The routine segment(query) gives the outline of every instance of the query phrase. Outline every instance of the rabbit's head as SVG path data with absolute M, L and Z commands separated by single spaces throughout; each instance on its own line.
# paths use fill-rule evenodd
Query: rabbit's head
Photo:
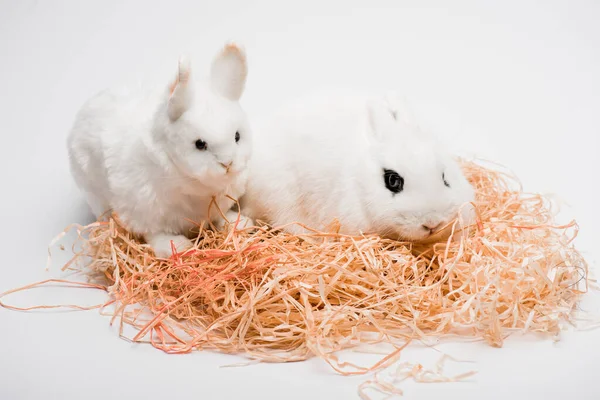
M 251 151 L 251 132 L 247 118 L 239 103 L 240 98 L 244 90 L 247 73 L 247 63 L 244 51 L 235 44 L 227 44 L 217 55 L 213 61 L 208 82 L 195 83 L 193 79 L 189 62 L 185 58 L 180 59 L 176 77 L 168 88 L 163 106 L 158 111 L 154 137 L 173 165 L 186 177 L 196 180 L 205 186 L 217 188 L 226 186 L 241 173 L 245 171 Z
M 389 98 L 384 101 L 371 101 L 368 105 L 367 153 L 370 176 L 364 186 L 375 230 L 380 233 L 408 240 L 425 240 L 459 215 L 465 224 L 473 222 L 474 212 L 470 203 L 474 198 L 474 190 L 463 174 L 456 160 L 449 154 L 432 138 L 411 124 L 402 116 L 399 108 Z

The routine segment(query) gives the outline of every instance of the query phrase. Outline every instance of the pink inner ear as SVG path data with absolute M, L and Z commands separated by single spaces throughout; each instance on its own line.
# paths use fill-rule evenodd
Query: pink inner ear
M 169 94 L 172 96 L 175 90 L 180 83 L 183 84 L 187 83 L 187 82 L 189 78 L 189 71 L 180 71 L 177 75 L 176 79 L 174 81 L 169 88 Z
M 179 83 L 179 77 L 177 77 L 171 85 L 169 90 L 169 94 L 172 96 L 176 88 Z

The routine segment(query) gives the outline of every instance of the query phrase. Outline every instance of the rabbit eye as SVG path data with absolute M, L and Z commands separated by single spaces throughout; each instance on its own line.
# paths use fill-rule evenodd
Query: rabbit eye
M 238 132 L 236 132 L 235 137 L 235 141 L 236 143 L 239 142 L 240 138 L 240 133 Z
M 195 145 L 198 150 L 206 150 L 207 148 L 207 143 L 202 140 L 198 139 L 197 141 L 196 139 Z
M 389 190 L 393 193 L 398 193 L 403 190 L 404 182 L 404 178 L 394 171 L 388 169 L 384 169 L 384 173 L 383 176 L 386 187 Z
M 443 172 L 442 177 L 442 179 L 444 183 L 444 184 L 446 187 L 450 187 L 450 185 L 445 178 L 445 174 Z

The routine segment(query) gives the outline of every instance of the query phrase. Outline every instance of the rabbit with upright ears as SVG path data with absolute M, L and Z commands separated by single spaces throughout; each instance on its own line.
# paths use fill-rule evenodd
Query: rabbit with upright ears
M 457 217 L 464 225 L 473 222 L 474 209 L 470 203 L 474 198 L 474 190 L 464 176 L 457 162 L 430 136 L 421 131 L 406 118 L 407 114 L 394 94 L 374 98 L 362 96 L 334 96 L 321 94 L 302 99 L 285 108 L 257 129 L 253 142 L 253 156 L 249 166 L 249 179 L 247 191 L 242 200 L 242 206 L 250 217 L 262 220 L 276 226 L 288 225 L 284 228 L 293 233 L 306 232 L 296 222 L 318 230 L 327 229 L 336 220 L 342 233 L 350 234 L 373 233 L 400 240 L 422 241 L 430 238 Z
M 244 193 L 247 179 L 247 166 L 251 151 L 251 132 L 247 118 L 238 101 L 243 93 L 247 74 L 247 63 L 244 51 L 235 44 L 227 44 L 214 58 L 207 83 L 193 80 L 189 61 L 180 59 L 177 73 L 172 82 L 157 89 L 137 90 L 104 91 L 89 100 L 79 112 L 67 142 L 72 173 L 77 184 L 83 191 L 94 214 L 99 217 L 110 211 L 116 212 L 127 228 L 143 237 L 159 257 L 171 256 L 173 245 L 179 251 L 191 246 L 192 231 L 201 221 L 211 221 L 220 229 L 229 221 L 236 221 L 238 214 L 232 210 L 233 202 Z M 240 226 L 252 224 L 249 219 L 241 217 Z

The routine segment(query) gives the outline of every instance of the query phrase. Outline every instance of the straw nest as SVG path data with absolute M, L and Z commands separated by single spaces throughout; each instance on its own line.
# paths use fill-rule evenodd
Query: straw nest
M 348 363 L 338 363 L 333 352 L 359 344 L 383 341 L 395 344 L 397 349 L 412 339 L 435 338 L 454 335 L 485 339 L 490 345 L 501 346 L 504 338 L 512 331 L 537 332 L 558 335 L 564 323 L 571 320 L 579 298 L 587 289 L 587 263 L 571 244 L 578 231 L 575 222 L 560 226 L 555 224 L 552 203 L 543 196 L 523 193 L 517 181 L 508 174 L 470 162 L 463 162 L 464 171 L 476 190 L 477 223 L 459 233 L 456 224 L 449 227 L 449 236 L 436 243 L 424 244 L 402 243 L 374 236 L 346 236 L 335 233 L 314 232 L 303 236 L 291 235 L 264 225 L 251 232 L 232 229 L 220 233 L 204 228 L 193 249 L 167 260 L 157 259 L 149 248 L 127 232 L 116 216 L 80 229 L 81 251 L 76 257 L 85 261 L 80 268 L 90 275 L 102 274 L 110 299 L 111 313 L 122 327 L 129 325 L 137 329 L 133 341 L 143 341 L 169 353 L 185 353 L 193 350 L 210 349 L 228 353 L 240 353 L 265 361 L 294 361 L 320 355 L 340 372 L 347 373 Z M 367 371 L 354 365 L 356 374 Z M 380 362 L 380 366 L 392 359 L 391 355 Z

